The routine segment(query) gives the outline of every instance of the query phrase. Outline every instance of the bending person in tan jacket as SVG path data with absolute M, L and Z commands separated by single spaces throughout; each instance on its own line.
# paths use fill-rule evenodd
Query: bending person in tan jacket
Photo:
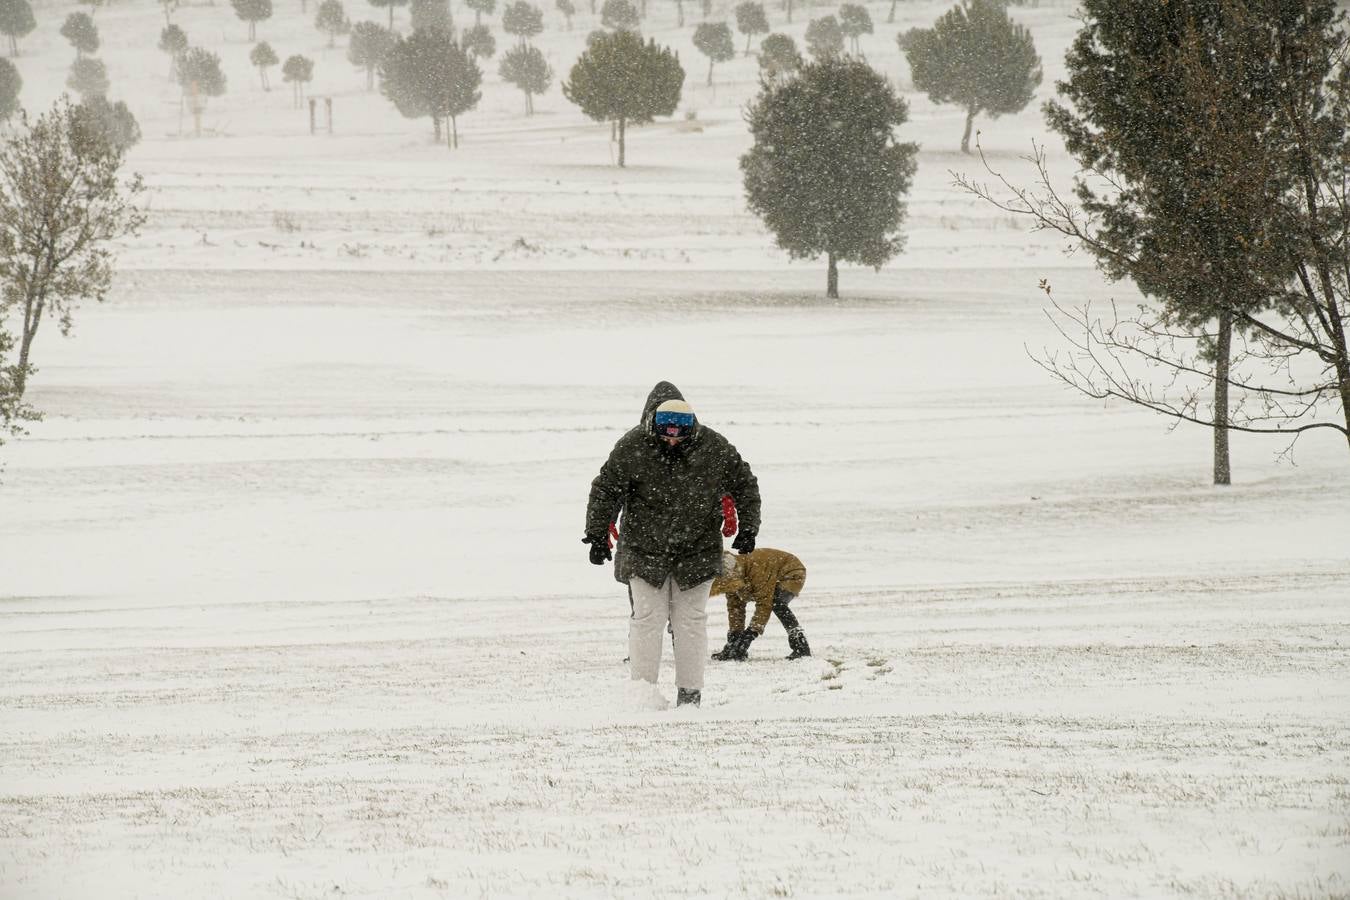
M 763 633 L 771 614 L 777 617 L 787 631 L 790 653 L 787 659 L 795 659 L 811 655 L 809 645 L 797 619 L 788 606 L 803 589 L 806 577 L 805 565 L 795 556 L 783 550 L 761 547 L 749 553 L 735 554 L 724 552 L 722 574 L 713 580 L 711 595 L 723 594 L 727 597 L 728 631 L 726 647 L 711 656 L 715 660 L 747 660 L 749 645 Z M 755 613 L 747 627 L 746 622 L 747 604 L 755 603 Z

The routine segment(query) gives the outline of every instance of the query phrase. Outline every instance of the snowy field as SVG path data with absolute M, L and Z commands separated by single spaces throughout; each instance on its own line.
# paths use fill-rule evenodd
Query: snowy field
M 1132 296 L 1047 240 L 953 190 L 949 170 L 976 171 L 958 152 L 960 113 L 909 93 L 921 153 L 904 254 L 881 271 L 843 269 L 840 301 L 824 301 L 824 263 L 788 263 L 744 206 L 735 159 L 749 145 L 738 107 L 753 93 L 754 58 L 719 66 L 716 88 L 672 10 L 653 4 L 654 36 L 679 48 L 691 75 L 680 115 L 630 133 L 627 170 L 612 168 L 607 129 L 587 121 L 553 88 L 530 119 L 490 63 L 482 110 L 463 117 L 458 152 L 431 144 L 429 124 L 400 119 L 289 2 L 258 35 L 319 59 L 315 94 L 335 97 L 336 133 L 313 136 L 284 89 L 264 94 L 247 68 L 245 30 L 226 5 L 183 7 L 175 19 L 227 58 L 232 93 L 212 102 L 206 138 L 180 137 L 155 6 L 121 3 L 98 11 L 115 98 L 128 98 L 146 134 L 129 161 L 148 183 L 149 226 L 124 246 L 113 296 L 78 315 L 74 336 L 40 335 L 30 398 L 48 417 L 0 454 L 0 898 L 899 897 L 1350 897 L 1350 470 L 1343 441 L 1314 433 L 1296 444 L 1235 434 L 1233 486 L 1210 486 L 1209 434 L 1058 388 L 1026 355 L 1056 339 L 1042 316 L 1044 277 L 1064 302 Z M 765 501 L 761 544 L 797 552 L 811 571 L 796 609 L 817 655 L 792 663 L 776 621 L 745 664 L 712 664 L 701 710 L 651 710 L 627 688 L 625 594 L 580 542 L 589 479 L 657 381 L 669 378 L 754 466 Z M 47 2 L 19 60 L 30 108 L 51 100 L 72 54 L 56 32 L 72 5 Z M 893 33 L 933 21 L 945 3 L 870 4 L 879 32 L 863 41 L 870 60 L 908 87 Z M 979 126 L 996 163 L 1019 173 L 1041 120 L 1034 110 Z M 1046 98 L 1075 25 L 1066 7 L 1019 10 L 1046 59 Z M 584 10 L 570 34 L 550 7 L 540 44 L 565 72 L 592 22 Z M 787 30 L 796 35 L 825 8 L 805 8 Z M 1067 176 L 1071 162 L 1052 144 L 1051 163 Z M 663 694 L 674 696 L 668 647 Z

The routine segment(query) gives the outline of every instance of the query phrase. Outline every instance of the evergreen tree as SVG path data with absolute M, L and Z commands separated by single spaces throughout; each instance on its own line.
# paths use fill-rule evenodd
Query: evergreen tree
M 516 36 L 520 46 L 524 46 L 529 38 L 543 32 L 543 18 L 542 11 L 525 0 L 516 0 L 503 9 L 502 26 L 506 33 Z
M 496 6 L 496 0 L 465 0 L 466 5 L 475 12 L 475 25 L 483 24 L 481 21 L 484 14 L 491 16 L 495 12 Z
M 366 71 L 367 77 L 367 90 L 373 90 L 375 81 L 375 73 L 397 38 L 393 32 L 373 22 L 361 22 L 353 27 L 348 47 L 347 58 L 353 65 Z
M 93 20 L 86 12 L 76 12 L 68 15 L 60 31 L 61 35 L 66 38 L 77 51 L 77 58 L 89 54 L 96 53 L 100 45 L 98 30 Z
M 488 25 L 475 25 L 466 29 L 461 36 L 460 43 L 461 47 L 478 59 L 488 59 L 495 55 L 496 47 L 495 39 Z
M 566 27 L 568 31 L 572 31 L 572 19 L 576 12 L 575 5 L 569 0 L 556 0 L 556 9 L 564 16 L 566 23 Z
M 305 85 L 312 81 L 314 61 L 302 55 L 297 54 L 288 57 L 282 65 L 283 81 L 293 85 L 293 104 L 295 108 L 302 108 L 304 104 Z
M 219 56 L 202 48 L 188 48 L 179 58 L 177 75 L 184 101 L 194 115 L 194 135 L 200 136 L 201 117 L 209 97 L 222 96 L 226 88 L 226 78 L 221 68 Z
M 73 125 L 82 141 L 99 140 L 110 146 L 116 153 L 123 154 L 141 140 L 141 131 L 136 120 L 124 102 L 110 103 L 104 96 L 92 95 L 73 108 Z
M 270 91 L 270 86 L 267 70 L 271 67 L 277 65 L 280 61 L 278 56 L 269 43 L 264 41 L 255 45 L 250 53 L 250 63 L 259 70 L 261 87 L 266 91 Z
M 481 97 L 482 74 L 473 57 L 456 43 L 447 29 L 416 30 L 406 39 L 400 39 L 389 52 L 381 69 L 381 91 L 406 118 L 431 116 L 438 142 L 442 119 L 449 123 L 446 133 L 447 147 L 458 147 L 457 117 L 475 108 Z
M 640 18 L 637 8 L 628 0 L 605 0 L 601 10 L 601 23 L 603 27 L 616 31 L 625 31 L 638 32 L 640 25 Z
M 256 26 L 258 22 L 263 21 L 271 17 L 273 12 L 272 0 L 231 0 L 231 4 L 238 18 L 248 23 L 248 41 L 256 41 Z
M 394 9 L 397 7 L 407 5 L 410 0 L 368 0 L 372 5 L 378 8 L 387 7 L 389 12 L 388 15 L 388 30 L 392 32 L 394 25 Z
M 1030 102 L 1042 78 L 1041 64 L 1029 32 L 1011 20 L 1002 0 L 965 0 L 939 18 L 933 27 L 909 35 L 906 53 L 915 87 L 926 94 L 933 103 L 958 105 L 967 112 L 961 147 L 962 153 L 970 153 L 969 143 L 974 117 L 983 112 L 993 118 L 1023 110 Z
M 816 61 L 822 61 L 830 57 L 842 55 L 844 47 L 844 36 L 837 19 L 832 15 L 810 21 L 805 33 L 805 41 L 809 52 Z
M 346 16 L 341 0 L 323 0 L 318 9 L 316 20 L 316 28 L 328 35 L 328 47 L 334 47 L 336 35 L 348 33 L 350 27 L 350 21 Z
M 840 6 L 838 12 L 839 25 L 842 32 L 849 40 L 852 52 L 856 55 L 861 55 L 860 44 L 860 35 L 873 33 L 873 23 L 866 7 L 858 4 L 845 3 Z
M 762 76 L 770 80 L 780 80 L 797 72 L 802 66 L 804 61 L 793 38 L 787 34 L 775 33 L 767 36 L 761 43 L 759 63 Z
M 453 31 L 453 19 L 450 9 L 449 0 L 411 0 L 410 11 L 411 26 L 413 31 L 436 28 Z
M 804 66 L 799 75 L 779 84 L 766 83 L 746 113 L 755 144 L 740 160 L 748 204 L 774 234 L 779 245 L 795 258 L 828 257 L 827 297 L 838 297 L 838 261 L 854 262 L 879 268 L 903 248 L 903 238 L 897 233 L 906 212 L 902 197 L 909 189 L 916 166 L 917 145 L 897 142 L 893 131 L 907 120 L 907 106 L 884 78 L 862 62 L 833 56 Z
M 718 62 L 726 62 L 733 58 L 735 53 L 731 30 L 726 22 L 710 23 L 704 22 L 697 26 L 694 33 L 693 41 L 697 49 L 710 59 L 706 85 L 712 86 L 713 66 Z
M 500 65 L 499 72 L 503 79 L 521 89 L 525 95 L 527 116 L 533 114 L 533 96 L 544 93 L 551 82 L 553 73 L 542 52 L 533 46 L 520 46 L 507 51 Z
M 7 122 L 20 108 L 19 97 L 22 87 L 23 81 L 16 67 L 6 59 L 0 59 L 0 124 Z
M 1330 0 L 1198 0 L 1185 4 L 1154 2 L 1121 6 L 1102 0 L 1086 0 L 1079 34 L 1066 57 L 1068 79 L 1058 85 L 1063 101 L 1046 105 L 1047 120 L 1083 168 L 1075 188 L 1082 213 L 1051 190 L 1047 196 L 1020 191 L 1002 208 L 1032 216 L 1038 227 L 1055 229 L 1091 251 L 1108 277 L 1131 279 L 1155 304 L 1132 316 L 1101 321 L 1086 307 L 1071 311 L 1056 303 L 1057 324 L 1066 336 L 1077 331 L 1070 360 L 1041 359 L 1053 376 L 1095 398 L 1117 397 L 1174 418 L 1212 427 L 1215 484 L 1230 483 L 1229 430 L 1292 434 L 1318 428 L 1340 432 L 1350 447 L 1350 278 L 1345 267 L 1349 231 L 1350 37 Z M 1318 421 L 1318 410 L 1339 406 L 1338 422 Z M 1164 370 L 1164 384 L 1154 385 L 1141 373 Z M 1204 391 L 1213 388 L 1212 409 L 1203 410 Z M 1242 336 L 1242 351 L 1234 354 L 1234 331 Z M 1044 187 L 1053 183 L 1038 157 Z M 959 182 L 989 200 L 987 191 Z
M 746 36 L 745 55 L 749 56 L 751 43 L 754 35 L 767 33 L 770 29 L 763 4 L 755 2 L 741 2 L 735 8 L 735 13 L 738 31 Z
M 109 82 L 105 65 L 101 60 L 91 57 L 80 57 L 73 62 L 66 82 L 67 86 L 85 98 L 106 95 L 109 87 Z
M 185 33 L 178 25 L 170 24 L 161 31 L 158 48 L 170 56 L 171 62 L 169 78 L 173 81 L 177 81 L 178 60 L 188 49 L 188 39 Z
M 37 26 L 29 0 L 0 0 L 0 33 L 9 37 L 11 56 L 19 56 L 18 39 L 24 37 L 33 31 Z
M 640 124 L 652 121 L 656 116 L 672 116 L 679 104 L 685 73 L 675 53 L 666 47 L 658 47 L 654 41 L 643 42 L 637 34 L 625 29 L 613 32 L 593 34 L 588 48 L 572 67 L 568 80 L 562 84 L 564 96 L 595 121 L 616 122 L 619 147 L 618 166 L 625 166 L 625 130 L 628 123 Z

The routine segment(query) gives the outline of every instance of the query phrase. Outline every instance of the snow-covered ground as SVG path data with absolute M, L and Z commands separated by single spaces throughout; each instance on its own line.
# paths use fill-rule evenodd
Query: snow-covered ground
M 120 3 L 97 13 L 114 86 L 132 84 L 146 139 L 130 159 L 149 184 L 150 225 L 122 248 L 117 286 L 106 305 L 80 310 L 74 337 L 40 336 L 31 398 L 48 419 L 5 449 L 0 522 L 0 898 L 225 897 L 1060 896 L 1337 897 L 1350 895 L 1350 475 L 1343 442 L 1314 433 L 1279 460 L 1285 443 L 1236 434 L 1232 488 L 1210 486 L 1208 433 L 1068 393 L 1026 357 L 1056 338 L 1042 316 L 1041 278 L 1065 301 L 1130 295 L 1051 243 L 951 189 L 961 117 L 911 94 L 920 161 L 904 254 L 881 271 L 844 269 L 840 302 L 823 300 L 823 264 L 787 262 L 743 205 L 735 160 L 748 144 L 738 107 L 753 91 L 753 58 L 719 66 L 716 91 L 670 8 L 654 36 L 679 46 L 691 74 L 684 117 L 631 132 L 628 170 L 611 168 L 607 134 L 551 91 L 531 119 L 493 73 L 454 153 L 371 95 L 297 9 L 281 9 L 259 36 L 314 54 L 339 114 L 334 135 L 311 136 L 285 91 L 255 91 L 245 61 L 212 109 L 211 138 L 182 139 L 153 41 L 160 13 Z M 671 379 L 754 466 L 765 500 L 761 543 L 796 551 L 811 571 L 797 610 L 817 655 L 791 664 L 776 622 L 745 664 L 713 664 L 701 710 L 658 710 L 625 679 L 627 599 L 608 571 L 588 566 L 580 536 L 589 479 L 658 379 Z M 67 5 L 47 4 L 19 62 L 33 107 L 60 86 L 68 50 L 55 34 Z M 1015 172 L 1041 127 L 1034 111 L 981 126 L 993 159 Z M 892 33 L 933 19 L 945 4 L 905 3 L 863 47 L 905 85 Z M 1017 11 L 1034 30 L 1052 81 L 1074 25 L 1065 7 Z M 188 34 L 227 35 L 220 52 L 246 59 L 244 28 L 225 5 L 180 10 Z M 585 11 L 574 30 L 539 38 L 564 71 L 591 25 Z M 824 9 L 798 9 L 793 34 Z

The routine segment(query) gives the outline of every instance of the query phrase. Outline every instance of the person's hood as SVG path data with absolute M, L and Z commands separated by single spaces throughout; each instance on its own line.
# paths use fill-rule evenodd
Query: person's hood
M 641 428 L 648 433 L 652 433 L 652 425 L 654 413 L 659 405 L 668 400 L 685 400 L 679 389 L 669 381 L 662 381 L 657 383 L 648 395 L 640 421 Z M 694 431 L 690 438 L 698 436 L 701 426 L 695 413 L 695 420 Z

